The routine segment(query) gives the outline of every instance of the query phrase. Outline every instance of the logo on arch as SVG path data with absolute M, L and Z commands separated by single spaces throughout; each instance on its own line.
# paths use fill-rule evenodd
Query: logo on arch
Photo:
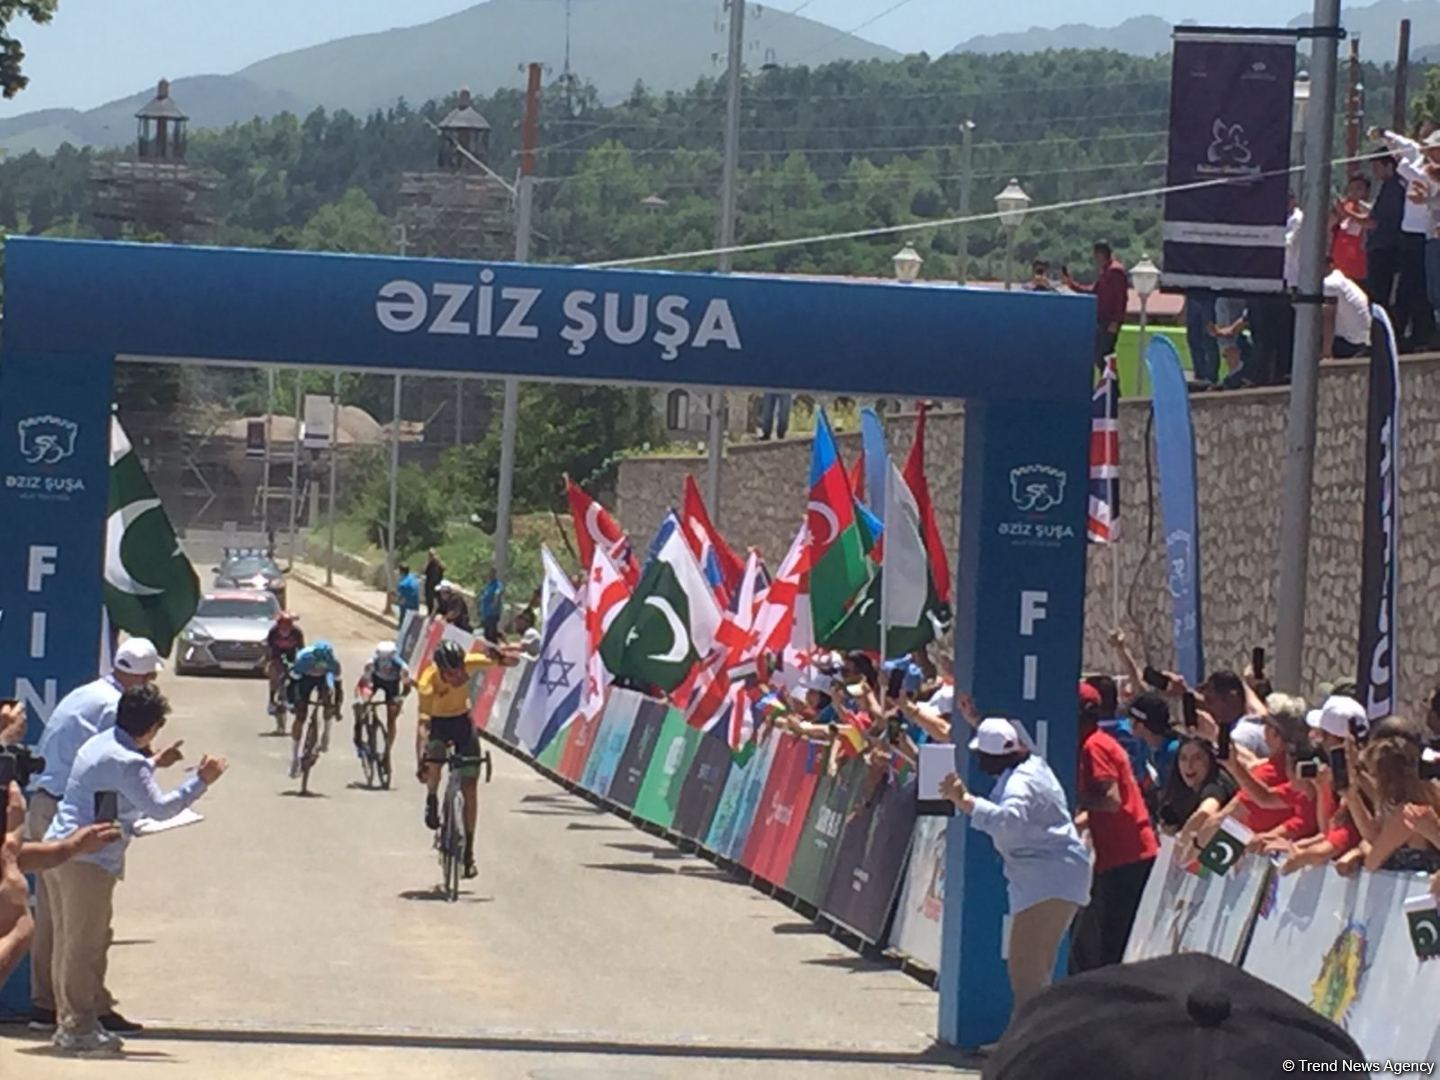
M 1063 503 L 1067 480 L 1067 472 L 1053 467 L 1037 464 L 1013 468 L 1010 473 L 1012 501 L 1018 510 L 1029 513 L 1044 514 Z
M 17 424 L 21 457 L 30 465 L 54 466 L 74 455 L 78 430 L 78 423 L 52 415 L 41 415 L 22 420 Z

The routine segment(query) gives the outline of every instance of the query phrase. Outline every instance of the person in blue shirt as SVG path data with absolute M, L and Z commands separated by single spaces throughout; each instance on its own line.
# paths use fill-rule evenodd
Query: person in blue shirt
M 1133 732 L 1148 749 L 1150 762 L 1149 790 L 1158 793 L 1168 784 L 1180 743 L 1179 733 L 1172 726 L 1169 705 L 1164 696 L 1155 692 L 1147 692 L 1138 696 L 1130 702 L 1128 709 Z
M 413 683 L 411 672 L 405 660 L 400 656 L 395 641 L 386 640 L 378 643 L 364 668 L 357 688 L 359 700 L 355 703 L 354 742 L 358 755 L 364 756 L 362 725 L 365 712 L 364 702 L 384 692 L 387 712 L 387 739 L 383 755 L 388 763 L 390 751 L 394 743 L 398 718 L 404 695 Z
M 1147 792 L 1151 786 L 1148 782 L 1152 769 L 1149 748 L 1135 733 L 1129 717 L 1120 711 L 1117 681 L 1109 675 L 1098 674 L 1085 677 L 1084 682 L 1093 687 L 1100 695 L 1100 705 L 1098 726 L 1113 737 L 1125 752 L 1130 761 L 1136 779 Z
M 421 582 L 418 576 L 412 572 L 408 564 L 402 562 L 398 567 L 399 578 L 395 590 L 396 602 L 399 624 L 403 625 L 406 615 L 419 609 L 422 590 Z
M 479 604 L 483 635 L 490 644 L 498 644 L 500 640 L 499 624 L 503 613 L 503 601 L 504 585 L 498 578 L 496 571 L 492 568 L 479 598 Z
M 339 682 L 342 667 L 329 641 L 320 640 L 300 650 L 291 666 L 289 678 L 289 697 L 294 713 L 292 728 L 292 759 L 290 773 L 292 779 L 299 776 L 301 769 L 301 741 L 305 727 L 311 698 L 318 689 L 324 688 L 324 698 L 330 698 L 338 710 L 341 694 Z M 328 711 L 324 715 L 324 721 L 319 749 L 322 753 L 328 750 L 331 718 Z
M 120 1049 L 120 1037 L 104 1029 L 100 1018 L 110 1005 L 104 986 L 115 886 L 124 873 L 126 847 L 141 818 L 164 820 L 174 817 L 201 797 L 226 772 L 225 760 L 203 755 L 194 774 L 174 790 L 162 792 L 153 775 L 162 755 L 151 756 L 155 740 L 166 721 L 171 707 L 154 684 L 125 689 L 118 704 L 114 727 L 89 739 L 76 756 L 64 796 L 44 839 L 50 842 L 61 841 L 100 820 L 114 820 L 121 826 L 122 838 L 43 873 L 54 911 L 57 960 L 55 986 L 58 1025 L 54 1038 L 55 1049 L 68 1054 L 114 1053 Z

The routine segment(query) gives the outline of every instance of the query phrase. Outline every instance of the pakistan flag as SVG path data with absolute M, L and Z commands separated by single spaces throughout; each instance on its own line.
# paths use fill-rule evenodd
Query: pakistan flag
M 686 593 L 674 568 L 669 562 L 657 558 L 651 561 L 630 600 L 614 619 L 601 642 L 600 653 L 614 678 L 672 691 L 684 680 L 697 660 L 697 652 L 690 633 L 690 607 Z
M 170 522 L 118 420 L 112 419 L 104 591 L 106 608 L 112 625 L 130 635 L 149 638 L 163 655 L 168 656 L 175 637 L 196 612 L 200 590 L 196 573 L 183 552 Z

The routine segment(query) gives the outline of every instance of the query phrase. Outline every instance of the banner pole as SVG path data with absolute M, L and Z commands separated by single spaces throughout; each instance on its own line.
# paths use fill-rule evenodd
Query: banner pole
M 1121 629 L 1121 590 L 1120 586 L 1121 572 L 1121 563 L 1118 542 L 1112 539 L 1109 545 L 1111 557 L 1112 601 L 1112 630 Z

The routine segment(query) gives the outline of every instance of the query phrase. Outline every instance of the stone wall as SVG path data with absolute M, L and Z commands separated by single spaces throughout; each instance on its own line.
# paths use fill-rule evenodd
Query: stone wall
M 1243 667 L 1256 644 L 1272 653 L 1278 569 L 1278 530 L 1288 392 L 1282 388 L 1198 395 L 1192 399 L 1198 459 L 1204 642 L 1208 667 Z M 1305 685 L 1356 673 L 1366 379 L 1364 361 L 1326 363 L 1320 381 L 1305 663 Z M 1401 693 L 1408 710 L 1418 712 L 1440 678 L 1440 632 L 1430 608 L 1440 593 L 1440 444 L 1440 356 L 1409 358 L 1402 363 L 1400 666 Z M 1172 663 L 1162 532 L 1157 499 L 1152 542 L 1147 525 L 1146 445 L 1149 402 L 1137 399 L 1121 402 L 1122 524 L 1119 544 L 1090 549 L 1084 662 L 1088 669 L 1115 667 L 1106 635 L 1114 622 L 1113 565 L 1119 566 L 1121 624 L 1141 652 L 1159 667 Z M 774 563 L 781 558 L 801 520 L 807 495 L 810 446 L 807 439 L 730 447 L 722 473 L 723 530 L 735 547 L 757 546 Z M 620 466 L 618 497 L 620 519 L 636 537 L 650 536 L 667 510 L 678 504 L 686 471 L 703 480 L 705 460 L 694 455 L 629 459 Z M 963 409 L 931 413 L 927 443 L 928 472 L 943 535 L 953 554 L 958 524 L 959 479 L 963 441 Z M 890 419 L 891 451 L 902 461 L 912 437 L 913 416 Z M 842 434 L 837 438 L 847 463 L 859 452 L 858 434 Z

